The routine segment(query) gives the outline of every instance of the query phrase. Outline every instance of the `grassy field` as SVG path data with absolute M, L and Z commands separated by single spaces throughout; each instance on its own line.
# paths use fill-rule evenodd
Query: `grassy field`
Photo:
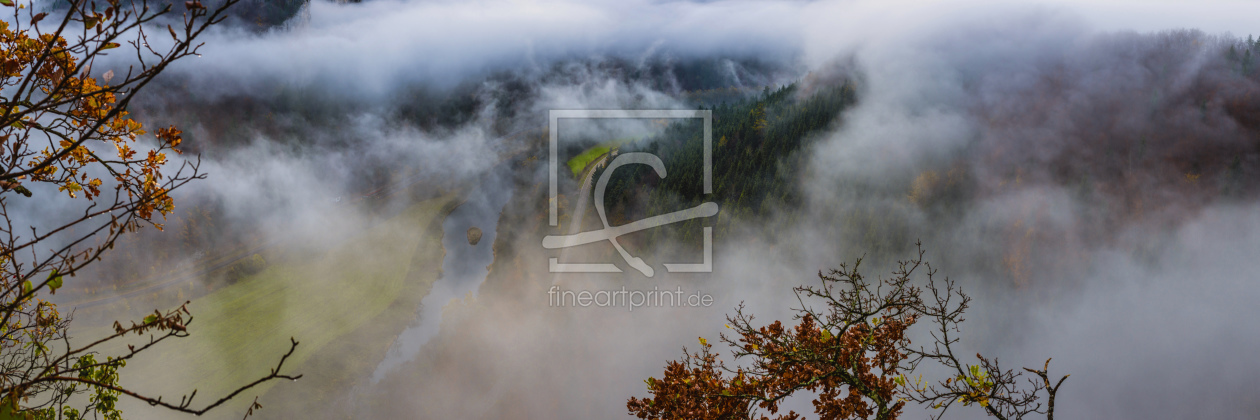
M 597 159 L 610 151 L 611 147 L 606 144 L 601 144 L 586 150 L 568 161 L 567 164 L 574 177 L 578 177 L 586 167 Z
M 193 301 L 190 308 L 195 317 L 189 338 L 165 343 L 123 369 L 122 382 L 144 393 L 164 395 L 168 399 L 198 389 L 198 407 L 210 402 L 236 387 L 266 374 L 288 347 L 288 337 L 295 337 L 302 343 L 285 367 L 285 371 L 306 374 L 303 380 L 293 384 L 272 382 L 253 389 L 214 413 L 213 418 L 239 418 L 254 395 L 266 395 L 259 402 L 290 406 L 294 398 L 316 394 L 369 374 L 397 334 L 413 318 L 418 302 L 441 272 L 442 255 L 440 222 L 451 209 L 456 197 L 447 196 L 415 204 L 395 217 L 322 254 L 276 258 L 262 271 Z M 173 413 L 128 404 L 127 410 L 140 418 L 169 418 Z M 278 384 L 275 394 L 267 392 Z
M 600 144 L 586 150 L 571 159 L 566 163 L 573 174 L 575 178 L 580 176 L 586 167 L 611 150 L 624 144 L 638 140 L 638 138 L 629 137 L 625 138 L 621 138 Z

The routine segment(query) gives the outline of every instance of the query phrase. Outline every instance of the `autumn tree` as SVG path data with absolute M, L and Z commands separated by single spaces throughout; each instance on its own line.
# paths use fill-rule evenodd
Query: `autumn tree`
M 1055 395 L 1066 376 L 1053 383 L 1047 371 L 1049 362 L 1041 369 L 1023 369 L 1033 376 L 1001 368 L 997 360 L 977 355 L 975 363 L 967 363 L 954 351 L 963 314 L 971 299 L 951 280 L 938 281 L 930 264 L 923 261 L 924 252 L 920 246 L 916 258 L 900 262 L 889 277 L 869 282 L 859 271 L 862 259 L 819 275 L 820 285 L 794 288 L 800 306 L 795 309 L 795 326 L 786 326 L 780 321 L 757 327 L 741 305 L 727 318 L 734 335 L 721 334 L 718 341 L 732 350 L 732 366 L 720 359 L 709 341 L 701 337 L 698 351 L 684 350 L 684 359 L 669 362 L 661 378 L 650 377 L 645 381 L 650 397 L 628 399 L 628 412 L 642 419 L 799 419 L 800 412 L 779 413 L 783 399 L 799 394 L 813 396 L 814 413 L 822 419 L 897 419 L 910 401 L 933 408 L 932 418 L 940 418 L 954 405 L 974 406 L 999 419 L 1020 419 L 1037 413 L 1053 419 Z M 908 337 L 909 328 L 921 322 L 931 323 L 930 346 L 915 346 Z M 928 361 L 951 373 L 940 381 L 924 381 L 919 373 Z M 915 271 L 923 270 L 927 283 L 922 287 L 914 285 Z
M 120 236 L 146 227 L 158 229 L 175 207 L 170 192 L 202 177 L 198 159 L 181 157 L 182 131 L 172 126 L 149 130 L 128 115 L 128 103 L 156 77 L 176 61 L 198 53 L 198 37 L 225 17 L 225 11 L 239 0 L 226 0 L 216 7 L 207 7 L 197 0 L 151 7 L 145 0 L 65 0 L 60 3 L 41 3 L 44 12 L 21 0 L 0 0 L 0 7 L 13 12 L 0 23 L 0 189 L 0 318 L 0 418 L 122 418 L 115 402 L 124 395 L 180 412 L 201 414 L 267 380 L 297 378 L 280 372 L 296 341 L 271 372 L 215 401 L 194 405 L 195 392 L 177 400 L 136 393 L 118 383 L 118 372 L 134 357 L 167 339 L 187 337 L 192 317 L 186 306 L 154 313 L 137 322 L 114 322 L 113 334 L 86 342 L 71 339 L 67 332 L 71 319 L 39 296 L 54 293 L 84 267 L 100 259 Z M 143 341 L 116 355 L 99 354 L 106 343 L 138 335 Z

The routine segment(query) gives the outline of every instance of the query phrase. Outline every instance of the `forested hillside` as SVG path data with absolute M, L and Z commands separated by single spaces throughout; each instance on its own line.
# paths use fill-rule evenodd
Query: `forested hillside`
M 1144 39 L 1116 36 L 1098 48 L 1116 49 L 1105 59 L 1133 69 L 1139 79 L 1107 81 L 1107 87 L 1065 91 L 1063 86 L 1094 83 L 1096 76 L 1078 69 L 1049 66 L 1036 70 L 1038 81 L 1020 92 L 1026 100 L 1010 103 L 990 103 L 978 87 L 966 100 L 980 131 L 961 141 L 959 150 L 922 160 L 910 172 L 882 179 L 844 180 L 836 187 L 856 200 L 836 213 L 831 224 L 821 227 L 860 243 L 876 255 L 894 255 L 904 250 L 898 246 L 923 233 L 909 230 L 906 220 L 922 215 L 941 224 L 958 223 L 974 211 L 974 200 L 997 196 L 1030 185 L 1064 186 L 1073 198 L 1088 203 L 1109 202 L 1108 211 L 1080 215 L 1100 227 L 1081 234 L 1088 241 L 1106 241 L 1126 221 L 1155 216 L 1178 219 L 1192 215 L 1205 202 L 1254 198 L 1260 154 L 1260 110 L 1257 106 L 1260 40 L 1211 39 L 1196 31 L 1174 31 L 1157 36 L 1161 43 L 1149 46 Z M 645 165 L 624 166 L 612 177 L 606 193 L 610 223 L 615 225 L 693 207 L 705 201 L 716 201 L 721 210 L 716 227 L 720 235 L 736 219 L 764 220 L 772 209 L 788 210 L 777 215 L 792 218 L 801 199 L 800 176 L 810 153 L 811 135 L 834 125 L 857 100 L 852 81 L 805 93 L 798 83 L 742 99 L 733 91 L 721 89 L 684 95 L 702 108 L 713 110 L 713 195 L 703 197 L 702 126 L 698 121 L 673 122 L 663 134 L 620 147 L 618 154 L 643 150 L 664 160 L 668 175 L 662 180 Z M 715 226 L 712 221 L 695 219 L 668 229 L 655 229 L 651 235 L 698 235 L 702 225 Z M 1021 216 L 1010 228 L 1013 242 L 1025 244 L 1041 230 L 1028 231 Z M 996 269 L 1021 272 L 1027 251 L 1019 251 Z M 1012 137 L 1022 126 L 1040 125 L 1056 128 L 1055 136 L 1033 131 Z M 1166 200 L 1166 194 L 1197 198 L 1193 200 Z M 1137 52 L 1115 52 L 1131 43 Z M 1141 107 L 1124 106 L 1135 99 Z M 1143 121 L 1138 126 L 1123 121 Z
M 768 87 L 759 95 L 728 103 L 700 103 L 701 107 L 713 112 L 712 131 L 712 195 L 703 195 L 703 127 L 699 120 L 672 123 L 662 134 L 620 147 L 617 153 L 646 152 L 660 156 L 667 169 L 666 178 L 660 178 L 650 168 L 640 165 L 623 167 L 611 178 L 605 194 L 612 224 L 692 207 L 706 201 L 718 202 L 724 221 L 743 215 L 762 215 L 775 206 L 794 206 L 801 199 L 795 178 L 813 135 L 835 123 L 843 110 L 856 102 L 855 85 L 847 81 L 806 93 L 797 83 L 772 90 Z M 693 220 L 681 227 L 684 232 L 698 231 L 701 220 Z M 604 172 L 601 168 L 593 174 L 597 179 Z

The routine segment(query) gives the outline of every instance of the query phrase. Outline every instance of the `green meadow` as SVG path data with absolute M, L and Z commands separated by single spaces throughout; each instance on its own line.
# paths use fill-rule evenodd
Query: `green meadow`
M 263 270 L 195 300 L 189 306 L 195 320 L 189 325 L 192 337 L 168 340 L 134 361 L 123 372 L 122 382 L 141 392 L 175 399 L 197 388 L 196 407 L 206 405 L 241 385 L 266 375 L 290 346 L 289 337 L 294 337 L 301 343 L 283 368 L 285 372 L 305 375 L 297 385 L 270 381 L 239 396 L 224 409 L 211 411 L 213 417 L 239 417 L 256 394 L 264 405 L 287 406 L 366 379 L 383 356 L 396 335 L 414 318 L 417 305 L 440 274 L 444 251 L 441 244 L 441 221 L 458 201 L 452 194 L 419 203 L 339 245 L 316 255 L 278 252 Z M 151 412 L 134 407 L 132 413 Z M 118 354 L 121 346 L 105 354 Z

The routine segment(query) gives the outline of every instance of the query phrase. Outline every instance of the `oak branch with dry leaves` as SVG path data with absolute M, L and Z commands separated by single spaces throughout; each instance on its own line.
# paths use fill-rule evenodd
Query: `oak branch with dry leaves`
M 701 337 L 699 351 L 684 350 L 684 359 L 668 362 L 662 377 L 645 380 L 650 397 L 629 399 L 627 406 L 631 414 L 644 419 L 800 419 L 800 412 L 779 413 L 785 397 L 811 395 L 815 414 L 822 419 L 898 419 L 909 401 L 930 406 L 932 418 L 939 418 L 956 405 L 978 407 L 988 415 L 1006 420 L 1041 414 L 1053 420 L 1055 395 L 1066 376 L 1053 383 L 1048 373 L 1048 359 L 1042 369 L 1023 369 L 1036 377 L 1022 377 L 1023 372 L 1003 370 L 996 360 L 977 355 L 975 364 L 967 363 L 954 352 L 962 316 L 971 301 L 951 279 L 938 280 L 920 245 L 916 258 L 899 262 L 890 277 L 869 282 L 859 271 L 862 259 L 819 276 L 820 285 L 794 288 L 798 302 L 794 327 L 778 321 L 759 327 L 741 304 L 727 320 L 733 335 L 720 334 L 719 342 L 732 350 L 732 366 L 725 363 L 707 340 Z M 907 333 L 911 327 L 922 321 L 930 323 L 933 342 L 928 346 L 914 346 Z M 911 378 L 928 361 L 951 373 L 937 382 Z M 927 283 L 922 288 L 913 284 L 916 271 L 922 270 Z
M 13 15 L 0 21 L 0 218 L 0 350 L 0 418 L 122 418 L 115 403 L 122 394 L 175 411 L 201 414 L 265 381 L 301 377 L 283 374 L 280 369 L 296 347 L 296 340 L 271 372 L 206 405 L 193 405 L 194 392 L 176 401 L 136 393 L 118 384 L 118 370 L 140 353 L 167 339 L 186 337 L 192 317 L 185 305 L 167 312 L 157 311 L 138 322 L 114 323 L 114 334 L 85 344 L 67 336 L 70 317 L 61 315 L 53 304 L 39 298 L 44 293 L 55 293 L 67 279 L 103 256 L 121 235 L 149 226 L 158 229 L 175 207 L 170 192 L 201 177 L 198 158 L 181 158 L 181 131 L 173 126 L 150 131 L 128 116 L 127 107 L 133 98 L 173 62 L 199 53 L 199 36 L 226 17 L 225 11 L 239 0 L 226 0 L 213 8 L 196 1 L 152 6 L 144 0 L 65 0 L 39 4 L 48 10 L 42 13 L 21 0 L 0 0 L 0 11 L 11 10 Z M 104 355 L 97 353 L 104 343 L 137 335 L 149 338 L 141 345 L 131 345 L 122 354 Z M 113 53 L 109 63 L 131 62 L 123 68 L 92 68 Z

